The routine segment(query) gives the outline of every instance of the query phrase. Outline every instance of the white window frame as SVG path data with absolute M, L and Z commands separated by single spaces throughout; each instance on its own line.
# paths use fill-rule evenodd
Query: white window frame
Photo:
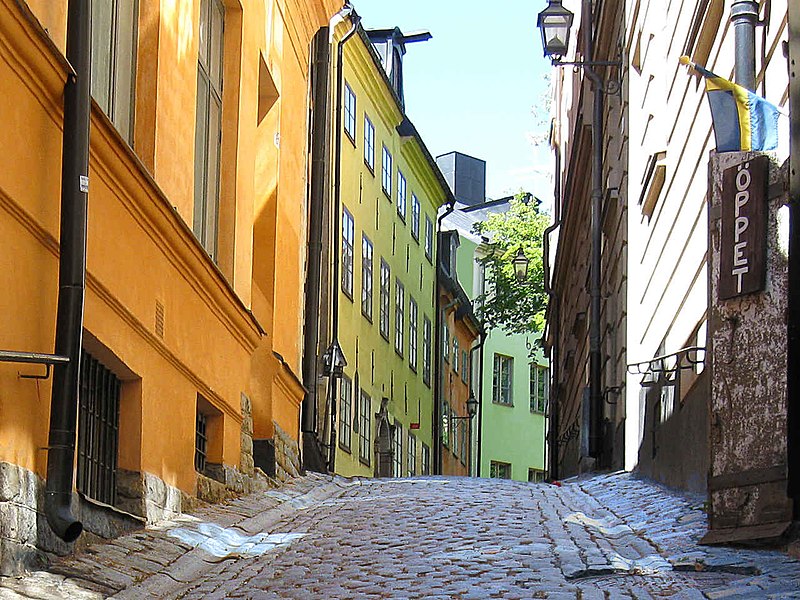
M 360 391 L 360 404 L 359 417 L 360 421 L 359 432 L 359 459 L 361 463 L 369 466 L 371 463 L 371 398 L 362 388 Z
M 364 161 L 366 165 L 374 175 L 375 153 L 375 129 L 373 124 L 365 112 L 364 119 Z
M 382 188 L 384 192 L 389 198 L 391 201 L 392 191 L 393 161 L 392 154 L 384 143 L 382 146 L 382 175 L 381 179 L 382 183 Z
M 401 170 L 399 168 L 397 174 L 397 197 L 396 201 L 397 205 L 397 212 L 403 222 L 406 221 L 407 189 L 407 181 Z
M 380 295 L 379 318 L 379 327 L 381 335 L 388 341 L 390 333 L 391 275 L 391 269 L 387 261 L 382 258 L 380 269 Z
M 416 438 L 409 430 L 407 445 L 407 477 L 413 477 L 416 475 Z
M 416 301 L 413 297 L 409 295 L 409 328 L 408 332 L 409 358 L 409 367 L 415 372 L 417 371 L 418 361 L 418 348 L 417 344 L 418 340 L 418 306 Z
M 423 321 L 423 337 L 422 350 L 423 354 L 422 359 L 422 370 L 423 382 L 430 387 L 431 381 L 431 361 L 432 321 L 424 314 Z
M 372 242 L 366 235 L 362 233 L 362 275 L 361 298 L 361 307 L 362 313 L 371 323 L 373 316 L 373 258 L 374 250 Z
M 529 382 L 530 402 L 529 407 L 531 413 L 541 414 L 545 414 L 547 406 L 549 386 L 549 369 L 545 366 L 540 365 L 534 362 L 530 362 Z
M 411 230 L 412 238 L 419 244 L 420 224 L 420 216 L 421 206 L 418 197 L 412 191 L 411 198 Z
M 426 213 L 425 218 L 425 254 L 427 259 L 432 263 L 433 259 L 433 237 L 434 233 L 433 222 L 430 217 Z
M 404 344 L 405 324 L 404 320 L 405 308 L 405 289 L 403 283 L 398 279 L 396 279 L 395 286 L 395 351 L 401 356 L 403 356 L 404 350 Z
M 342 376 L 340 380 L 339 403 L 339 429 L 338 442 L 340 447 L 347 452 L 351 453 L 352 423 L 352 381 L 346 376 Z
M 347 209 L 343 207 L 342 218 L 342 246 L 341 250 L 342 272 L 342 279 L 341 283 L 343 293 L 351 299 L 353 299 L 354 261 L 354 219 L 351 213 Z
M 399 478 L 403 476 L 403 466 L 404 462 L 403 447 L 403 429 L 402 425 L 399 421 L 395 420 L 394 424 L 393 451 L 393 477 Z
M 357 105 L 356 96 L 349 84 L 345 81 L 344 92 L 344 98 L 343 102 L 344 108 L 344 117 L 343 121 L 344 131 L 353 144 L 355 144 L 356 128 L 356 115 Z
M 513 378 L 514 358 L 503 354 L 495 353 L 493 364 L 493 388 L 492 399 L 493 403 L 508 406 L 513 406 Z

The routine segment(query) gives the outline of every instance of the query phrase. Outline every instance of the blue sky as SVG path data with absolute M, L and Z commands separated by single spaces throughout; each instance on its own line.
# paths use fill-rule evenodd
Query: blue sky
M 404 65 L 406 111 L 434 156 L 456 150 L 487 161 L 487 197 L 496 198 L 525 189 L 548 201 L 552 195 L 552 185 L 547 174 L 552 167 L 552 155 L 546 147 L 536 150 L 530 140 L 531 134 L 541 130 L 532 111 L 534 105 L 541 105 L 550 65 L 543 57 L 535 18 L 546 4 L 545 0 L 496 0 L 490 3 L 471 0 L 352 0 L 366 29 L 399 26 L 404 33 L 427 29 L 434 36 L 430 41 L 408 45 Z

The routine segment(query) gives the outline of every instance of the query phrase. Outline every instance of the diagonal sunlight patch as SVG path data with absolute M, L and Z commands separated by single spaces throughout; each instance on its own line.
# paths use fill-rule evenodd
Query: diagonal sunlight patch
M 196 529 L 178 528 L 168 531 L 168 535 L 219 558 L 224 558 L 232 555 L 245 556 L 259 556 L 271 550 L 287 546 L 295 540 L 304 537 L 305 533 L 287 533 L 244 535 L 232 529 L 228 529 L 214 523 L 201 523 Z
M 610 525 L 607 520 L 603 519 L 598 520 L 590 517 L 581 512 L 576 512 L 566 517 L 563 522 L 577 524 L 583 526 L 592 528 L 597 530 L 604 535 L 614 537 L 626 534 L 631 534 L 635 532 L 628 526 L 623 524 L 614 526 Z

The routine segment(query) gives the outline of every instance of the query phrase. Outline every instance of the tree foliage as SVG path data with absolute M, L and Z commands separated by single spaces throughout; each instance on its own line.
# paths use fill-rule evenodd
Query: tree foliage
M 477 299 L 478 311 L 488 330 L 499 326 L 508 333 L 529 333 L 541 331 L 544 325 L 544 316 L 548 297 L 544 291 L 543 234 L 549 223 L 549 216 L 540 211 L 540 201 L 529 194 L 521 193 L 511 200 L 508 211 L 490 215 L 485 221 L 475 224 L 474 231 L 488 240 L 486 254 L 481 260 L 485 268 L 485 292 Z M 517 281 L 512 262 L 521 247 L 529 262 L 527 277 L 521 282 Z

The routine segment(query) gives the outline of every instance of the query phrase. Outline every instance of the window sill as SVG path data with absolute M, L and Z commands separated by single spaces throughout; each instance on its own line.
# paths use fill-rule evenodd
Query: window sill
M 353 298 L 352 292 L 348 292 L 347 290 L 342 289 L 342 294 L 346 297 L 352 302 L 354 301 Z
M 362 309 L 362 315 L 371 325 L 373 322 L 372 316 L 368 314 Z
M 356 143 L 354 135 L 352 135 L 345 127 L 344 132 L 346 136 L 346 137 L 351 143 L 354 148 L 356 147 Z
M 366 159 L 364 159 L 364 164 L 367 168 L 370 174 L 374 177 L 375 175 L 374 170 L 374 166 L 372 166 L 368 163 Z
M 386 190 L 386 188 L 382 187 L 382 190 L 385 196 L 391 204 L 392 203 L 393 203 L 391 195 L 391 192 Z
M 367 467 L 371 467 L 370 462 L 368 459 L 366 459 L 359 457 L 359 463 Z
M 513 408 L 514 406 L 513 402 L 510 403 L 506 403 L 495 400 L 492 400 L 492 403 L 496 405 L 501 406 Z
M 347 446 L 340 443 L 338 445 L 339 449 L 347 453 L 348 454 L 352 454 L 351 448 L 348 446 Z

